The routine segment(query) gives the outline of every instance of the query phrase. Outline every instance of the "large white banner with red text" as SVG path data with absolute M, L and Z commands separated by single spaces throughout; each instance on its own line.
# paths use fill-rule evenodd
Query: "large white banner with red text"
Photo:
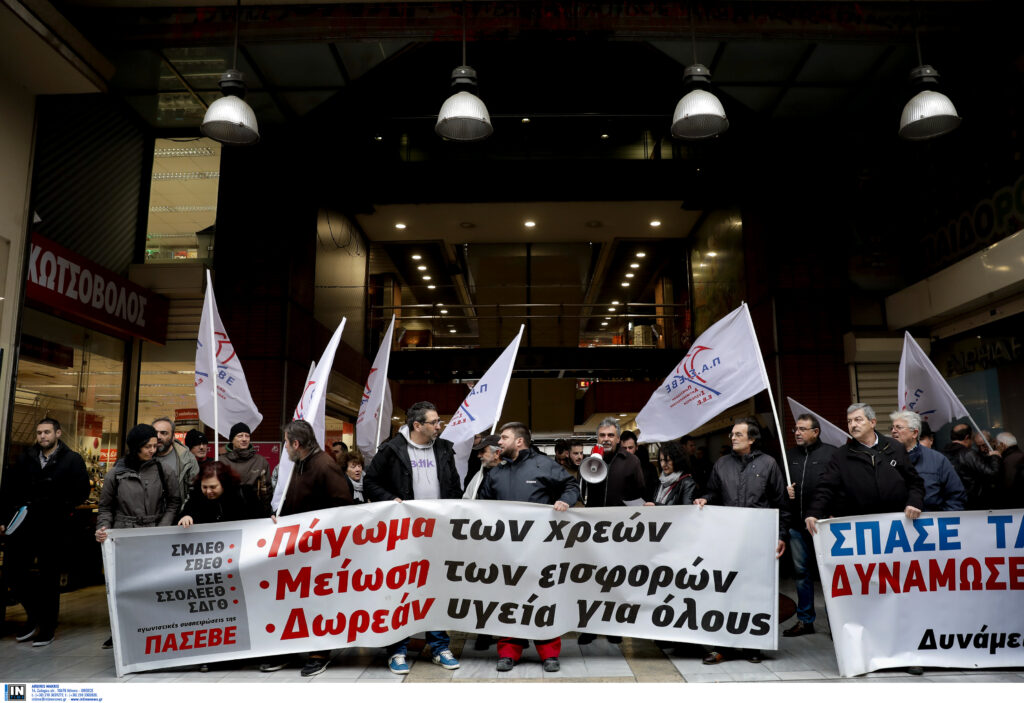
M 913 522 L 898 513 L 834 519 L 819 522 L 814 542 L 841 676 L 853 676 L 880 669 L 906 666 L 976 668 L 1024 666 L 1024 510 L 926 513 Z
M 180 527 L 111 530 L 103 548 L 117 674 L 265 655 L 360 646 L 383 647 L 420 631 L 447 630 L 541 639 L 576 631 L 761 649 L 777 649 L 777 511 L 706 506 L 585 509 L 559 512 L 550 507 L 515 502 L 437 500 L 375 503 L 269 519 Z

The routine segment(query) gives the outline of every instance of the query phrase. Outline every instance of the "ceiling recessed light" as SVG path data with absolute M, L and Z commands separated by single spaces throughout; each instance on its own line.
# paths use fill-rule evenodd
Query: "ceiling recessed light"
M 621 417 L 625 417 L 628 415 L 625 413 L 620 413 L 619 416 Z
M 602 321 L 601 326 L 607 326 L 608 324 L 608 322 L 603 322 Z
M 418 260 L 417 261 L 422 259 L 422 256 L 418 254 L 415 254 L 410 257 L 414 260 Z
M 660 220 L 653 220 L 649 223 L 651 227 L 658 227 L 662 224 Z
M 375 141 L 379 141 L 378 142 L 383 140 L 383 138 L 381 135 L 377 135 L 374 137 Z
M 638 269 L 640 265 L 639 264 L 634 262 L 630 264 L 630 267 L 636 269 L 637 267 Z
M 625 276 L 627 278 L 633 278 L 635 274 L 631 273 L 626 273 Z
M 460 227 L 466 229 L 470 229 L 475 228 L 476 225 L 472 222 L 464 221 L 465 222 L 460 222 Z
M 644 258 L 646 255 L 646 253 L 642 251 L 638 251 L 635 256 L 638 258 Z
M 615 312 L 616 310 L 616 308 L 614 307 L 609 307 L 608 310 L 610 312 Z
M 609 321 L 612 319 L 609 317 L 607 317 L 604 319 Z
M 536 222 L 531 220 L 528 220 L 524 222 L 524 226 L 528 228 L 532 228 L 536 226 Z
M 530 118 L 526 117 L 525 117 L 521 119 L 521 123 L 524 124 L 529 124 L 530 122 Z
M 399 420 L 399 417 L 397 416 L 393 416 L 392 419 L 395 420 Z
M 449 332 L 453 334 L 455 334 L 457 330 L 455 329 L 450 329 Z
M 428 275 L 425 275 L 421 278 L 425 281 L 429 281 L 432 280 L 432 277 Z
M 603 133 L 599 136 L 602 140 L 606 140 L 609 138 L 609 134 L 605 133 Z
M 396 229 L 402 230 L 406 229 L 406 224 L 402 223 L 396 223 L 395 226 Z
M 631 283 L 627 282 L 622 282 L 621 285 L 623 287 L 629 287 Z
M 427 270 L 427 267 L 424 265 L 420 265 L 416 267 L 419 271 L 423 271 Z
M 448 310 L 446 309 L 441 309 L 440 312 L 442 314 L 447 314 L 448 312 Z
M 436 286 L 432 284 L 428 285 L 427 288 L 431 290 L 436 289 Z
M 711 251 L 710 250 L 707 254 L 708 257 L 715 257 L 718 255 L 717 252 Z
M 707 264 L 703 262 L 699 264 L 700 269 L 701 268 L 703 268 L 707 267 Z
M 613 303 L 611 304 L 615 305 L 619 305 L 621 303 L 617 300 L 615 300 L 611 302 Z

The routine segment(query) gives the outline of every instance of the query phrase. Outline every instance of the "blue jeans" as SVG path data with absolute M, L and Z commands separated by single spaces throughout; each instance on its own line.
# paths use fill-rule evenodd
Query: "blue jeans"
M 446 631 L 427 631 L 425 637 L 426 641 L 430 648 L 433 655 L 437 655 L 441 651 L 449 648 L 450 642 L 450 637 Z M 408 644 L 411 638 L 405 638 L 399 642 L 386 647 L 386 652 L 389 657 L 396 654 L 406 655 Z
M 814 596 L 814 580 L 816 568 L 816 561 L 811 540 L 811 536 L 802 529 L 790 529 L 790 549 L 795 572 L 795 576 L 798 600 L 797 607 L 797 615 L 799 621 L 810 624 L 815 621 Z

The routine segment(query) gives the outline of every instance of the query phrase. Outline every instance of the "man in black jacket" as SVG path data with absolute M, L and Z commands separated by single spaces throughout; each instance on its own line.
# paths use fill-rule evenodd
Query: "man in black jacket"
M 962 423 L 951 428 L 951 442 L 943 451 L 955 469 L 967 493 L 967 510 L 989 509 L 995 506 L 996 486 L 1002 476 L 1003 467 L 1001 453 L 994 448 L 986 455 L 981 454 L 972 443 L 971 427 Z
M 705 504 L 752 508 L 776 508 L 779 512 L 779 531 L 775 555 L 777 559 L 784 553 L 789 535 L 789 503 L 784 476 L 776 461 L 759 449 L 760 437 L 760 427 L 755 418 L 748 418 L 735 423 L 730 434 L 732 451 L 718 460 L 713 466 L 705 495 L 693 502 L 702 508 Z M 754 664 L 762 661 L 761 651 L 754 649 L 735 649 L 722 647 L 707 654 L 703 660 L 704 664 L 715 665 L 730 657 L 741 656 Z
M 21 507 L 26 506 L 25 520 L 7 538 L 5 570 L 11 580 L 15 597 L 24 606 L 27 616 L 26 626 L 15 636 L 18 643 L 33 639 L 33 647 L 45 646 L 53 641 L 59 614 L 59 579 L 74 508 L 89 498 L 90 482 L 83 458 L 61 441 L 62 431 L 58 420 L 44 417 L 38 424 L 36 430 L 37 443 L 27 449 L 5 475 L 2 505 L 0 512 L 0 536 L 5 533 L 7 524 Z
M 603 458 L 607 466 L 607 477 L 599 483 L 587 483 L 581 486 L 584 504 L 588 507 L 620 507 L 628 501 L 644 500 L 645 485 L 641 463 L 634 453 L 627 451 L 620 442 L 620 425 L 614 417 L 606 417 L 597 429 L 598 441 L 603 450 Z
M 463 492 L 455 464 L 455 456 L 452 442 L 439 438 L 442 422 L 434 405 L 424 400 L 413 405 L 407 412 L 407 423 L 394 438 L 381 445 L 364 474 L 363 491 L 368 501 L 401 501 L 416 499 L 462 499 Z M 449 650 L 450 638 L 446 631 L 428 631 L 425 638 L 432 651 L 432 661 L 446 669 L 457 669 L 460 665 Z M 396 674 L 403 675 L 410 673 L 406 660 L 409 637 L 401 641 L 386 648 L 389 670 Z
M 531 436 L 529 429 L 521 423 L 513 422 L 502 425 L 499 442 L 502 452 L 503 463 L 491 469 L 481 485 L 477 498 L 488 500 L 507 500 L 552 505 L 556 511 L 565 511 L 578 500 L 579 490 L 576 480 L 561 466 L 546 455 L 530 448 Z M 522 650 L 526 644 L 525 640 L 505 637 L 498 640 L 497 671 L 510 671 L 521 656 Z M 560 637 L 534 642 L 545 672 L 559 671 Z
M 815 492 L 819 480 L 836 448 L 820 442 L 820 424 L 813 415 L 805 413 L 797 418 L 795 430 L 796 447 L 788 449 L 787 458 L 793 483 L 788 488 L 792 504 L 792 513 L 799 518 L 789 527 L 790 541 L 790 553 L 793 561 L 798 599 L 797 608 L 797 623 L 783 632 L 784 637 L 800 636 L 814 633 L 814 578 L 817 572 L 812 538 L 803 523 L 808 505 Z

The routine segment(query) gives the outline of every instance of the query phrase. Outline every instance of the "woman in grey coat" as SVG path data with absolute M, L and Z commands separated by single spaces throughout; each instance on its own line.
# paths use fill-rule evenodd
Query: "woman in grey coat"
M 157 445 L 156 431 L 151 425 L 141 424 L 129 431 L 127 438 L 127 451 L 105 478 L 99 503 L 96 538 L 99 543 L 106 540 L 108 527 L 116 529 L 155 526 L 169 526 L 174 524 L 181 502 L 178 492 L 177 476 L 167 475 L 158 462 L 153 459 Z

